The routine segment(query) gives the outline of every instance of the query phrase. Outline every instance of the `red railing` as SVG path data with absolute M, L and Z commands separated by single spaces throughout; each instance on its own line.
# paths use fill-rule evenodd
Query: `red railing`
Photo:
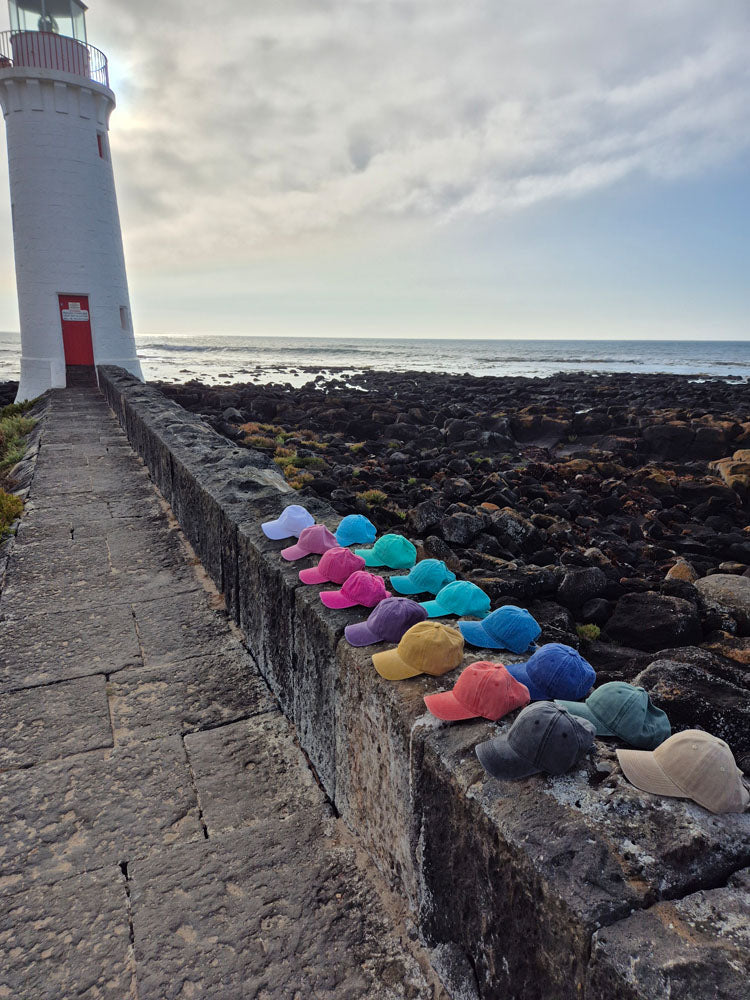
M 0 33 L 0 69 L 12 66 L 18 67 L 39 68 L 62 71 L 87 78 L 109 87 L 107 58 L 99 49 L 70 37 L 48 32 L 26 31 L 5 31 Z

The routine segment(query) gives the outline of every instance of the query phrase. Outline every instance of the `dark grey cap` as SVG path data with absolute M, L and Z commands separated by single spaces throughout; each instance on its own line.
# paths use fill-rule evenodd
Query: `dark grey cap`
M 586 719 L 575 717 L 551 701 L 532 703 L 520 713 L 505 736 L 500 736 L 476 746 L 476 754 L 485 770 L 495 779 L 516 779 L 542 772 L 558 775 L 568 771 L 595 741 L 595 727 Z

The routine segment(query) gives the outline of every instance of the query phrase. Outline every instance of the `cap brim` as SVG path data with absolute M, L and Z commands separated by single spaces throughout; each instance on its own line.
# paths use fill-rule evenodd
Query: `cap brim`
M 343 595 L 341 590 L 335 591 L 325 591 L 320 594 L 321 601 L 327 607 L 331 609 L 342 609 L 357 606 L 359 602 L 350 599 Z
M 528 689 L 531 701 L 542 701 L 549 700 L 547 693 L 537 688 L 529 678 L 527 670 L 527 662 L 517 664 L 504 664 L 507 670 L 513 678 L 521 683 Z
M 280 540 L 291 537 L 299 537 L 296 533 L 282 525 L 278 520 L 264 523 L 261 526 L 262 530 L 267 537 L 272 540 Z
M 681 789 L 670 779 L 656 761 L 652 751 L 648 751 L 629 749 L 618 749 L 616 753 L 623 772 L 628 781 L 640 790 L 653 794 L 671 797 L 692 798 Z
M 596 735 L 603 737 L 613 737 L 617 738 L 617 734 L 607 728 L 601 720 L 593 713 L 585 702 L 577 702 L 555 699 L 554 703 L 560 707 L 568 711 L 570 714 L 587 720 L 595 727 Z
M 434 601 L 421 602 L 421 606 L 425 609 L 428 618 L 433 618 L 451 615 L 454 613 L 450 611 L 442 606 L 437 600 L 432 600 Z
M 458 721 L 480 717 L 476 713 L 459 702 L 452 691 L 424 696 L 424 701 L 429 711 L 440 720 L 447 721 Z
M 372 655 L 372 659 L 373 665 L 378 673 L 384 678 L 388 680 L 398 680 L 410 678 L 420 675 L 423 672 L 415 670 L 403 661 L 398 653 L 397 649 L 393 649 Z
M 306 550 L 303 546 L 296 544 L 283 549 L 280 554 L 286 561 L 293 561 L 314 554 Z
M 389 579 L 393 589 L 402 594 L 409 594 L 411 595 L 421 593 L 426 591 L 416 586 L 409 576 L 391 576 Z
M 382 637 L 375 634 L 366 622 L 362 622 L 346 626 L 344 632 L 347 642 L 354 647 L 363 647 L 383 641 Z
M 497 737 L 491 740 L 478 744 L 475 749 L 476 754 L 485 771 L 492 777 L 498 779 L 518 779 L 541 773 L 541 769 L 515 752 L 504 737 Z
M 365 560 L 365 565 L 369 567 L 381 567 L 386 565 L 383 561 L 378 558 L 373 549 L 355 549 L 354 554 L 361 557 Z
M 299 578 L 302 583 L 307 584 L 322 584 L 331 583 L 332 581 L 320 571 L 318 566 L 299 571 Z
M 456 625 L 466 641 L 472 645 L 479 648 L 496 649 L 506 649 L 507 647 L 491 638 L 484 628 L 481 622 L 465 621 L 459 621 Z

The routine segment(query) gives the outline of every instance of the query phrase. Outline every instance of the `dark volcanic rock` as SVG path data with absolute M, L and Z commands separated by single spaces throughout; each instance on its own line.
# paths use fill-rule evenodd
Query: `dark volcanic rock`
M 700 641 L 702 633 L 696 606 L 680 598 L 669 597 L 652 592 L 627 594 L 618 600 L 614 612 L 607 625 L 607 633 L 614 640 L 635 648 L 655 652 L 668 646 L 693 644 Z
M 599 567 L 593 566 L 585 568 L 568 570 L 562 580 L 557 591 L 558 599 L 578 615 L 583 605 L 604 593 L 608 582 L 606 575 Z

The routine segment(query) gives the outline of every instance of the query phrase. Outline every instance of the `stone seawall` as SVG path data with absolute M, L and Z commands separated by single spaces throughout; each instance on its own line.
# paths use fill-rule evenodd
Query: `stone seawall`
M 667 996 L 733 998 L 743 995 L 749 974 L 750 816 L 714 816 L 688 802 L 642 797 L 621 777 L 613 751 L 602 742 L 578 771 L 556 779 L 535 778 L 515 784 L 485 778 L 472 750 L 497 728 L 485 722 L 442 725 L 426 713 L 421 696 L 446 685 L 429 676 L 397 684 L 383 680 L 373 671 L 368 651 L 351 648 L 342 638 L 345 624 L 362 619 L 361 610 L 329 612 L 318 599 L 320 588 L 300 586 L 297 566 L 279 559 L 280 544 L 265 539 L 259 525 L 297 497 L 265 457 L 233 445 L 186 411 L 120 369 L 100 368 L 102 390 L 241 628 L 249 650 L 297 732 L 328 796 L 379 868 L 410 901 L 423 940 L 433 951 L 434 963 L 457 998 L 649 1000 Z M 304 502 L 320 521 L 334 528 L 339 518 L 324 502 L 305 497 Z

